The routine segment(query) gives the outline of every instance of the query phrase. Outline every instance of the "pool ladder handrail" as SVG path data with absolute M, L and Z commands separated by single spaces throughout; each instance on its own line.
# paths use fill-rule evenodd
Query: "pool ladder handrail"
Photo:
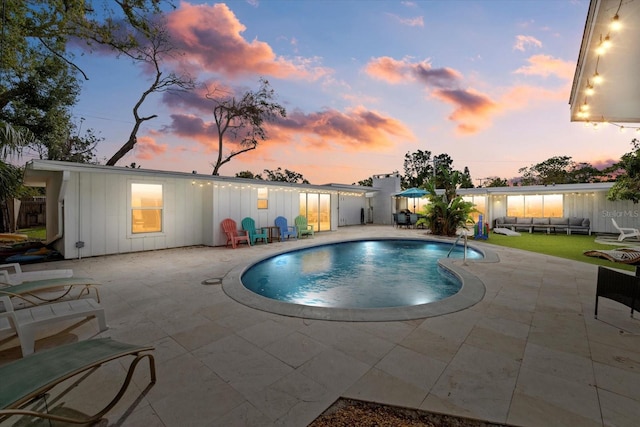
M 464 243 L 463 262 L 465 262 L 466 263 L 467 245 L 468 240 L 467 235 L 464 231 L 463 233 L 459 235 L 448 252 L 447 254 L 447 258 L 449 258 L 451 253 L 456 246 L 458 242 L 461 238 L 464 238 Z

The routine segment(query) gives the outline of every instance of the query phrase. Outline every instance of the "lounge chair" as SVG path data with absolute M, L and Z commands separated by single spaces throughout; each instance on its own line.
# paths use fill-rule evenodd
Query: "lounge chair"
M 314 229 L 313 225 L 309 225 L 305 216 L 301 215 L 294 219 L 295 226 L 297 230 L 297 237 L 300 238 L 304 236 L 314 236 Z
M 73 276 L 73 270 L 69 269 L 64 269 L 46 270 L 23 272 L 19 263 L 0 264 L 0 281 L 12 285 L 20 284 L 24 282 L 37 280 L 61 278 L 69 278 Z
M 4 305 L 4 311 L 0 311 L 0 332 L 10 331 L 18 335 L 23 357 L 34 352 L 36 330 L 42 326 L 46 326 L 58 321 L 81 318 L 95 317 L 98 321 L 100 332 L 107 330 L 106 319 L 103 307 L 93 299 L 87 298 L 77 300 L 63 301 L 15 310 L 8 296 L 0 296 L 0 305 Z
M 250 244 L 255 245 L 258 239 L 261 239 L 263 243 L 267 243 L 268 239 L 268 232 L 261 228 L 259 233 L 256 228 L 254 219 L 249 217 L 245 217 L 241 223 L 243 230 L 247 231 L 249 236 Z
M 92 279 L 88 278 L 72 278 L 60 278 L 30 281 L 15 285 L 7 286 L 0 285 L 0 296 L 4 295 L 9 297 L 18 298 L 32 305 L 36 305 L 58 301 L 68 296 L 72 299 L 78 299 L 85 295 L 90 295 L 92 289 L 94 293 L 96 301 L 100 302 L 98 289 L 99 283 Z
M 0 390 L 0 420 L 4 420 L 12 416 L 34 417 L 76 424 L 92 424 L 101 418 L 116 405 L 126 392 L 138 363 L 144 358 L 148 358 L 151 384 L 156 382 L 155 362 L 151 351 L 155 349 L 150 346 L 141 346 L 122 343 L 108 338 L 87 340 L 64 345 L 33 354 L 0 367 L 0 376 L 2 383 Z M 97 368 L 104 364 L 128 356 L 133 356 L 123 383 L 116 395 L 105 407 L 93 415 L 77 418 L 39 411 L 25 406 L 44 396 L 54 387 L 70 378 Z M 90 400 L 92 396 L 86 396 Z
M 292 237 L 297 239 L 297 232 L 295 226 L 288 226 L 287 221 L 285 217 L 280 216 L 275 219 L 275 225 L 279 227 L 280 231 L 280 240 L 283 241 Z
M 627 238 L 631 237 L 635 237 L 636 239 L 640 240 L 640 230 L 635 228 L 622 227 L 618 226 L 618 225 L 614 218 L 612 218 L 612 221 L 614 226 L 619 232 L 618 241 L 622 241 Z
M 640 264 L 640 250 L 632 248 L 619 248 L 621 249 L 607 250 L 590 250 L 583 252 L 584 255 L 592 257 L 597 257 L 606 259 L 610 261 L 633 265 Z
M 236 223 L 233 219 L 228 218 L 221 221 L 221 226 L 227 237 L 225 246 L 231 243 L 233 249 L 237 248 L 238 243 L 245 241 L 249 247 L 250 243 L 248 232 L 244 230 L 238 230 Z

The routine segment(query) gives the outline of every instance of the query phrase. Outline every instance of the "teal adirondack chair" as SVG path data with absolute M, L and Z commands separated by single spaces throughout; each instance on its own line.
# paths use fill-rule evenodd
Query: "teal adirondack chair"
M 294 221 L 297 231 L 298 238 L 305 236 L 314 236 L 314 229 L 313 225 L 308 225 L 307 218 L 302 215 L 295 217 Z
M 257 230 L 256 228 L 254 219 L 250 217 L 246 217 L 241 221 L 242 229 L 248 232 L 249 236 L 250 244 L 255 245 L 258 239 L 262 239 L 262 243 L 267 243 L 268 237 L 267 232 L 263 229 Z

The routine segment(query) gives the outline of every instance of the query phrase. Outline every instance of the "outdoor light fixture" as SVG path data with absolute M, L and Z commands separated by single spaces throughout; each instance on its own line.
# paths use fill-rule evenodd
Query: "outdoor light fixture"
M 585 94 L 589 96 L 593 95 L 595 91 L 593 86 L 587 78 L 587 83 L 585 91 Z
M 619 31 L 622 27 L 622 25 L 619 19 L 619 16 L 616 12 L 616 14 L 612 19 L 611 23 L 610 24 L 610 29 L 613 31 Z
M 602 83 L 603 81 L 603 79 L 601 75 L 600 75 L 597 70 L 594 74 L 593 79 L 593 83 L 598 85 Z

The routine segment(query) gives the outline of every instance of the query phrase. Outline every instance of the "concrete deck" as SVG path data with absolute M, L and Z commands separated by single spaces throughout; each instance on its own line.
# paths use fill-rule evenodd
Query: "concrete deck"
M 63 343 L 105 335 L 121 341 L 154 345 L 159 382 L 145 392 L 149 371 L 141 364 L 124 399 L 107 416 L 109 426 L 306 426 L 341 396 L 525 426 L 633 426 L 640 420 L 640 320 L 630 318 L 626 306 L 601 298 L 598 320 L 593 318 L 597 266 L 492 246 L 501 261 L 494 263 L 470 263 L 462 267 L 479 278 L 487 288 L 483 299 L 471 308 L 446 315 L 415 320 L 375 322 L 347 322 L 303 319 L 273 314 L 247 307 L 226 296 L 219 282 L 238 265 L 287 249 L 350 238 L 403 236 L 424 237 L 424 231 L 371 225 L 341 228 L 336 232 L 317 233 L 313 239 L 233 249 L 196 247 L 102 257 L 25 266 L 25 270 L 73 267 L 76 276 L 90 276 L 104 283 L 100 292 L 110 330 L 98 336 L 95 320 L 57 324 L 55 330 L 44 331 L 36 344 L 36 351 Z M 124 370 L 119 362 L 107 365 L 85 378 L 55 389 L 47 403 L 88 413 L 122 381 Z M 21 357 L 17 338 L 0 339 L 0 365 Z M 481 249 L 487 243 L 472 243 Z

